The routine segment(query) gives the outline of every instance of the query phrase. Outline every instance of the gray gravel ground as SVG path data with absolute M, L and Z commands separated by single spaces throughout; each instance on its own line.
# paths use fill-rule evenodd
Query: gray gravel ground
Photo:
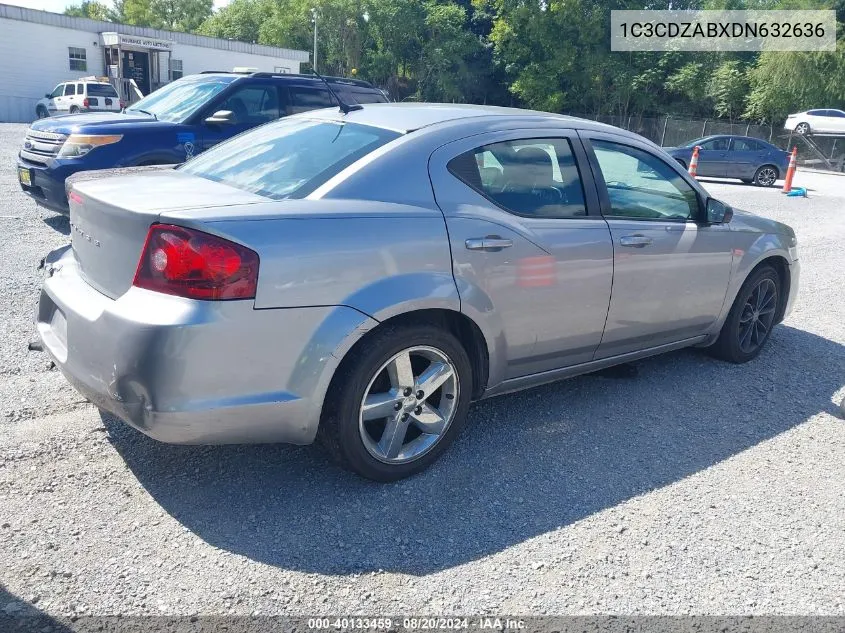
M 41 353 L 27 352 L 40 280 L 39 258 L 67 241 L 67 220 L 39 210 L 18 191 L 13 160 L 26 126 L 0 125 L 0 593 L 0 612 L 13 617 L 29 604 L 48 614 L 202 614 L 437 613 L 582 614 L 845 614 L 845 422 L 838 417 L 845 379 L 845 275 L 845 177 L 799 173 L 795 183 L 811 186 L 810 199 L 788 199 L 777 191 L 724 183 L 705 183 L 709 190 L 730 203 L 791 224 L 799 235 L 803 273 L 799 303 L 758 360 L 743 367 L 717 362 L 694 350 L 640 362 L 635 378 L 585 377 L 475 404 L 468 429 L 444 459 L 420 477 L 390 485 L 373 485 L 338 470 L 313 446 L 177 447 L 157 443 L 109 418 L 82 400 Z

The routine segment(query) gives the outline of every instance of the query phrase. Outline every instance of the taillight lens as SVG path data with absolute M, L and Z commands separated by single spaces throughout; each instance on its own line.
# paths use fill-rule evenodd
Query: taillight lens
M 173 295 L 202 300 L 254 299 L 257 286 L 259 259 L 257 253 L 241 245 L 197 230 L 171 225 L 156 224 L 150 227 L 135 276 L 133 286 Z
M 88 98 L 84 98 L 83 103 L 83 107 L 88 108 L 90 104 L 90 102 Z

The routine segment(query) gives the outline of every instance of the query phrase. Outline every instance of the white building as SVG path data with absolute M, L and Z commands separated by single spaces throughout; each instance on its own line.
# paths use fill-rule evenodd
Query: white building
M 309 52 L 219 39 L 196 35 L 100 21 L 0 4 L 0 122 L 29 122 L 35 119 L 35 103 L 61 82 L 87 76 L 108 76 L 126 102 L 133 102 L 131 78 L 144 95 L 166 83 L 182 76 L 209 70 L 231 70 L 236 67 L 246 67 L 266 72 L 299 73 L 300 63 L 309 61 Z

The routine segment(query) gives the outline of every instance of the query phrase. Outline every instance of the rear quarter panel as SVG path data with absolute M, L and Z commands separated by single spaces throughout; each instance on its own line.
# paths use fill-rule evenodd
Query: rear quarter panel
M 460 304 L 451 268 L 451 255 L 444 218 L 438 210 L 369 201 L 308 201 L 300 200 L 245 207 L 243 218 L 190 220 L 191 213 L 162 214 L 162 221 L 192 224 L 250 247 L 260 255 L 259 280 L 255 303 L 256 309 L 336 305 L 352 307 L 380 321 L 411 310 L 433 308 L 460 310 Z

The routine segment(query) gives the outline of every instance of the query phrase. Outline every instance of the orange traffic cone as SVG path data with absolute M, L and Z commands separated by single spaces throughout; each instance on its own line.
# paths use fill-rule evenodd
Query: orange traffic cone
M 697 170 L 699 158 L 700 147 L 695 145 L 693 152 L 688 169 L 689 175 L 694 178 L 697 178 Z
M 797 146 L 794 146 L 790 156 L 790 159 L 782 191 L 782 193 L 789 193 L 792 188 L 792 182 L 796 168 Z

